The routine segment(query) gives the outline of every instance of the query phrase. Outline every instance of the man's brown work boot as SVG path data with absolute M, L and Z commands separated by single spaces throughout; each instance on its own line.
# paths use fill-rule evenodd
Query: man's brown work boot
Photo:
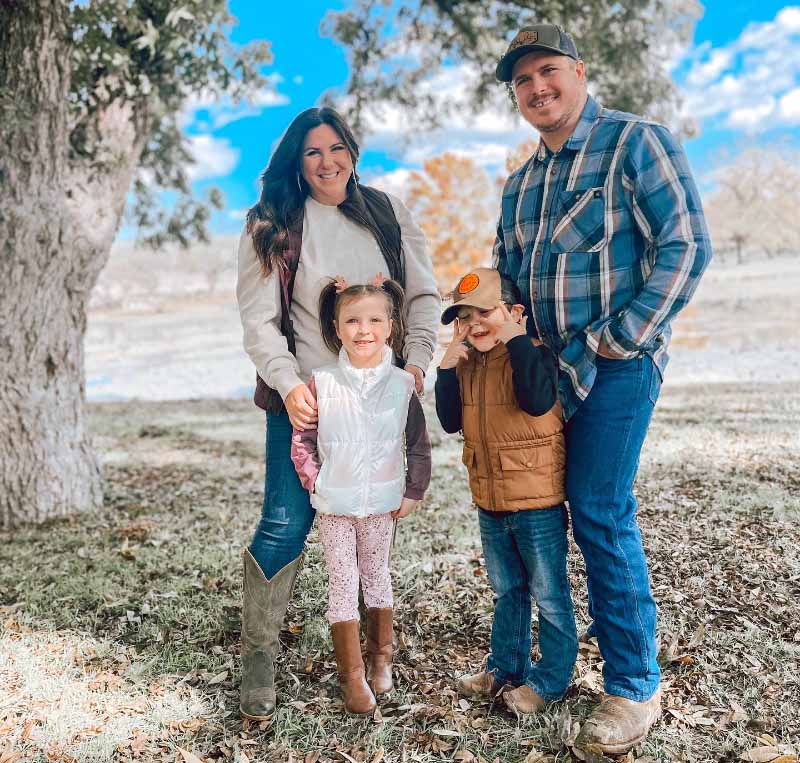
M 503 694 L 503 699 L 509 710 L 517 712 L 521 714 L 533 714 L 542 711 L 545 707 L 547 703 L 540 695 L 526 684 L 522 684 L 521 686 L 507 691 Z
M 494 679 L 494 673 L 485 671 L 476 674 L 464 676 L 457 680 L 457 691 L 463 696 L 473 698 L 492 698 L 496 696 L 501 689 L 503 685 Z
M 660 688 L 648 701 L 638 702 L 617 696 L 607 695 L 593 712 L 581 729 L 574 746 L 587 752 L 610 754 L 622 754 L 646 738 L 651 727 L 660 716 L 661 712 L 660 700 L 661 695 Z

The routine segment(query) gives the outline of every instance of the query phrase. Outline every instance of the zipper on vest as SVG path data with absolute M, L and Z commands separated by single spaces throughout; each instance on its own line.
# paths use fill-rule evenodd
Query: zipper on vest
M 485 386 L 487 370 L 487 353 L 481 353 L 481 360 L 479 374 L 479 396 L 481 416 L 480 417 L 480 437 L 486 465 L 488 477 L 488 485 L 490 508 L 496 508 L 496 503 L 494 493 L 494 487 L 493 472 L 486 437 L 487 428 L 486 423 L 487 416 L 485 394 Z

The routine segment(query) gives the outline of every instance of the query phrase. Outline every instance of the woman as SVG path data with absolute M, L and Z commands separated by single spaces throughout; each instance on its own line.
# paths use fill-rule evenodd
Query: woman
M 280 141 L 261 179 L 262 189 L 258 203 L 249 211 L 239 247 L 237 294 L 244 335 L 244 347 L 258 370 L 255 403 L 266 411 L 266 481 L 262 516 L 251 545 L 243 552 L 244 588 L 242 623 L 242 677 L 240 707 L 243 716 L 260 721 L 270 719 L 275 710 L 274 667 L 280 629 L 314 515 L 307 492 L 302 487 L 290 457 L 292 428 L 314 428 L 317 419 L 316 402 L 306 383 L 313 368 L 336 361 L 321 335 L 317 313 L 319 293 L 331 276 L 340 275 L 349 283 L 367 283 L 380 271 L 404 285 L 407 303 L 407 330 L 403 352 L 404 368 L 414 376 L 418 393 L 434 351 L 440 301 L 422 233 L 400 200 L 359 183 L 356 171 L 359 149 L 352 133 L 340 115 L 330 108 L 311 108 L 296 117 Z M 379 639 L 378 624 L 368 623 L 372 643 Z

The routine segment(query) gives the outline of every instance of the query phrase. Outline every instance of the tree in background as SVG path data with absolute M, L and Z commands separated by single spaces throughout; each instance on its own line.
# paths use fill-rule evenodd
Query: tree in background
M 770 257 L 783 252 L 800 252 L 800 218 L 797 213 L 797 205 L 800 198 L 800 151 L 785 147 L 780 150 L 751 148 L 743 151 L 732 161 L 722 166 L 712 174 L 718 188 L 705 198 L 704 206 L 715 252 L 735 251 L 737 263 L 742 263 L 747 252 L 762 252 Z
M 379 113 L 383 103 L 408 111 L 411 124 L 436 125 L 449 108 L 477 110 L 491 102 L 498 89 L 493 70 L 514 32 L 527 24 L 545 22 L 560 24 L 572 34 L 586 63 L 591 89 L 605 106 L 650 116 L 666 122 L 676 117 L 679 98 L 664 61 L 691 41 L 695 24 L 703 10 L 697 0 L 579 0 L 419 0 L 413 3 L 394 3 L 375 0 L 353 0 L 352 8 L 328 14 L 326 32 L 345 46 L 349 53 L 350 73 L 347 92 L 351 100 L 349 119 L 356 129 L 365 129 L 365 112 Z M 463 61 L 476 75 L 470 103 L 443 103 L 442 95 L 425 88 L 423 83 L 445 65 Z M 685 132 L 691 131 L 690 124 L 678 126 Z
M 191 198 L 186 170 L 191 159 L 177 122 L 183 104 L 193 92 L 236 98 L 265 83 L 258 68 L 271 58 L 266 43 L 235 48 L 227 38 L 232 20 L 225 0 L 189 0 L 181 7 L 169 0 L 93 0 L 89 3 L 63 0 L 5 0 L 0 5 L 0 208 L 0 461 L 0 527 L 96 508 L 102 501 L 101 473 L 86 433 L 84 406 L 84 340 L 88 297 L 110 252 L 130 188 L 135 192 L 131 215 L 154 245 L 172 239 L 184 243 L 204 235 L 209 203 L 220 203 L 218 196 L 200 202 Z M 168 210 L 153 204 L 160 189 L 177 191 L 177 202 Z
M 509 152 L 505 162 L 506 177 L 522 166 L 531 157 L 538 147 L 538 141 L 532 139 L 523 142 Z M 505 177 L 501 180 L 505 183 Z
M 414 170 L 409 177 L 405 195 L 406 203 L 426 235 L 438 285 L 443 294 L 449 291 L 458 277 L 466 270 L 488 263 L 494 238 L 498 204 L 490 177 L 484 170 L 468 158 L 449 153 L 424 161 L 422 172 Z

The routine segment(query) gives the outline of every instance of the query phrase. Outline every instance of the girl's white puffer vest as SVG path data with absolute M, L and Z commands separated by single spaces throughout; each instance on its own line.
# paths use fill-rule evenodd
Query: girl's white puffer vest
M 387 513 L 399 508 L 405 489 L 404 437 L 410 399 L 414 388 L 414 379 L 412 375 L 394 366 L 392 350 L 386 347 L 380 364 L 376 368 L 360 369 L 353 367 L 344 349 L 340 350 L 338 363 L 313 370 L 318 406 L 318 436 L 317 443 L 321 466 L 310 502 L 321 513 L 361 517 Z

